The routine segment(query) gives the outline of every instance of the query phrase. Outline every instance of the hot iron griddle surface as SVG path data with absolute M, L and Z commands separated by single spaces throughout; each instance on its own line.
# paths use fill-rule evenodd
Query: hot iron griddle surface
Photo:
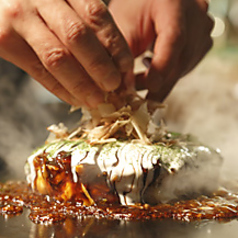
M 230 238 L 237 237 L 238 227 L 237 221 L 227 222 L 229 223 L 207 222 L 203 221 L 202 223 L 194 222 L 196 223 L 181 223 L 170 220 L 158 221 L 126 221 L 104 220 L 98 220 L 94 218 L 88 218 L 81 220 L 66 220 L 66 222 L 60 225 L 54 225 L 46 226 L 33 224 L 28 218 L 27 212 L 24 212 L 24 214 L 19 216 L 10 218 L 6 220 L 2 217 L 0 217 L 0 237 L 3 238 L 30 238 L 65 237 L 69 238 L 84 237 L 89 237 L 94 238 L 98 237 L 107 238 L 111 237 L 116 238 L 134 238 L 132 237 L 140 238 L 144 237 L 177 238 L 223 238 L 225 237 Z
M 237 237 L 238 231 L 238 224 L 236 219 L 229 222 L 223 223 L 213 221 L 191 222 L 192 223 L 174 221 L 170 219 L 164 220 L 154 220 L 142 221 L 138 220 L 134 221 L 97 219 L 93 217 L 82 218 L 78 219 L 67 219 L 64 223 L 56 225 L 39 225 L 32 223 L 28 217 L 29 211 L 25 209 L 23 213 L 18 216 L 8 217 L 0 216 L 0 238 L 46 238 L 48 237 L 61 238 L 68 237 L 66 238 L 88 237 L 92 238 L 101 237 L 106 238 L 110 237 L 117 238 L 130 238 L 134 237 L 139 238 L 146 237 L 175 238 L 223 238 L 225 237 L 230 238 Z M 12 178 L 8 176 L 4 176 L 4 180 Z M 3 181 L 2 177 L 0 177 L 0 181 Z

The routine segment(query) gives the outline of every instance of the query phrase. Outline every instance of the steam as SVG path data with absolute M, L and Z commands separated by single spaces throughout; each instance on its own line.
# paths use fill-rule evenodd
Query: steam
M 68 107 L 62 104 L 56 103 L 50 107 L 48 104 L 41 104 L 35 96 L 34 89 L 37 86 L 31 82 L 34 80 L 28 78 L 23 72 L 12 65 L 2 60 L 0 63 L 0 140 L 0 172 L 2 175 L 4 170 L 11 174 L 10 178 L 24 179 L 24 165 L 27 158 L 32 152 L 33 149 L 43 144 L 48 134 L 46 127 L 53 123 L 59 122 L 60 120 L 64 120 L 67 115 Z
M 223 166 L 223 176 L 237 177 L 238 158 L 237 156 L 238 134 L 238 98 L 237 87 L 238 83 L 237 72 L 237 60 L 229 58 L 225 60 L 220 58 L 217 56 L 210 56 L 203 61 L 197 69 L 185 78 L 180 81 L 171 94 L 167 101 L 168 105 L 165 115 L 167 125 L 169 129 L 185 133 L 190 133 L 197 136 L 199 140 L 215 148 L 219 148 L 224 159 Z

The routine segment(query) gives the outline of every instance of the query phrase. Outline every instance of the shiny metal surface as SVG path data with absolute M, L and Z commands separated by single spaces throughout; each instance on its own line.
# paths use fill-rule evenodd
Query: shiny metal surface
M 59 238 L 63 237 L 72 238 L 83 237 L 102 238 L 100 237 L 107 238 L 111 237 L 114 238 L 134 238 L 132 237 L 140 238 L 144 237 L 177 238 L 223 238 L 225 237 L 230 238 L 237 237 L 238 229 L 238 222 L 235 220 L 225 223 L 220 223 L 216 221 L 208 221 L 187 223 L 177 222 L 170 220 L 165 220 L 161 221 L 157 220 L 153 221 L 150 220 L 146 221 L 130 221 L 108 220 L 104 219 L 100 220 L 90 217 L 82 219 L 67 219 L 64 223 L 56 225 L 36 225 L 28 219 L 29 211 L 25 209 L 22 215 L 11 217 L 0 216 L 0 238 L 48 238 Z M 1 172 L 1 181 L 8 179 L 14 179 L 6 175 L 3 177 Z
M 31 222 L 28 218 L 27 212 L 24 212 L 24 214 L 19 216 L 6 219 L 4 217 L 0 217 L 0 238 L 8 238 L 15 237 L 22 238 L 28 238 L 65 237 L 69 238 L 84 237 L 102 237 L 106 238 L 108 237 L 119 238 L 146 237 L 177 238 L 212 238 L 237 237 L 238 227 L 237 221 L 234 221 L 223 224 L 216 222 L 190 223 L 180 223 L 169 220 L 161 221 L 144 221 L 146 222 L 138 221 L 121 221 L 99 220 L 93 218 L 89 218 L 82 220 L 67 221 L 60 225 L 49 226 L 37 225 Z

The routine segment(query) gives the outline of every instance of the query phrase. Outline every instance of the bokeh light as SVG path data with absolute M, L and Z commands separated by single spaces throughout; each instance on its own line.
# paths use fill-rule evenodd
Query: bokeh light
M 225 23 L 222 19 L 218 17 L 214 17 L 214 19 L 215 23 L 214 28 L 211 35 L 213 36 L 211 37 L 218 37 L 222 36 L 225 32 L 225 27 L 226 29 Z

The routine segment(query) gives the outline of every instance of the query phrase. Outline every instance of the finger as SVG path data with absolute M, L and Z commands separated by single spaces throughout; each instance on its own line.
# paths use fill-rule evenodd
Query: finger
M 195 46 L 193 47 L 188 44 L 187 46 L 181 54 L 180 58 L 177 63 L 174 67 L 170 74 L 167 78 L 163 83 L 157 92 L 153 92 L 149 91 L 147 95 L 147 99 L 157 101 L 162 103 L 165 99 L 167 97 L 178 80 L 180 78 L 187 74 L 189 72 L 197 65 L 212 46 L 213 42 L 211 38 L 204 34 L 204 37 L 201 37 L 201 39 L 204 39 L 204 43 L 202 44 L 192 41 Z M 198 48 L 196 48 L 196 45 L 201 46 Z
M 100 0 L 68 0 L 68 1 L 78 14 L 82 16 L 84 20 L 88 25 L 95 33 L 102 44 L 107 50 L 110 56 L 111 56 L 121 72 L 127 72 L 133 68 L 133 57 L 131 53 L 130 49 L 126 41 L 119 30 L 114 21 L 105 4 Z
M 174 66 L 177 62 L 186 44 L 186 35 L 185 26 L 186 22 L 183 16 L 178 13 L 180 12 L 176 9 L 182 6 L 176 6 L 169 11 L 174 11 L 170 14 L 174 17 L 173 18 L 168 18 L 164 16 L 164 21 L 162 26 L 159 20 L 155 16 L 155 27 L 157 34 L 157 36 L 154 47 L 154 54 L 151 63 L 149 71 L 147 75 L 146 86 L 151 92 L 155 92 L 159 90 L 160 87 L 167 78 Z M 163 28 L 160 29 L 161 25 Z
M 203 39 L 204 39 L 204 43 L 202 44 L 198 44 L 201 46 L 193 50 L 190 47 L 190 51 L 184 51 L 181 55 L 181 59 L 179 67 L 177 67 L 180 72 L 181 72 L 180 75 L 181 77 L 186 75 L 187 74 L 193 69 L 194 69 L 197 64 L 202 60 L 207 53 L 212 47 L 213 46 L 213 42 L 212 38 L 208 38 L 204 36 Z
M 149 100 L 160 102 L 163 102 L 167 96 L 168 96 L 172 89 L 175 85 L 178 80 L 182 75 L 183 70 L 186 66 L 187 68 L 187 62 L 183 61 L 184 65 L 183 66 L 180 60 L 184 60 L 183 59 L 181 56 L 178 61 L 175 63 L 173 68 L 170 72 L 166 79 L 166 80 L 163 81 L 160 86 L 159 86 L 157 91 L 148 91 L 146 98 Z M 183 68 L 181 67 L 184 66 Z
M 135 78 L 135 87 L 137 91 L 148 89 L 145 87 L 146 81 L 145 73 L 140 73 L 136 75 Z
M 178 69 L 177 70 L 181 72 L 181 76 L 185 75 L 193 69 L 201 60 L 211 48 L 213 44 L 213 41 L 210 33 L 212 31 L 214 24 L 213 20 L 208 16 L 204 10 L 200 12 L 198 12 L 197 16 L 194 17 L 191 12 L 188 13 L 187 26 L 188 27 L 187 42 L 186 46 L 181 54 L 179 61 Z M 194 21 L 192 22 L 188 20 L 190 19 L 194 19 Z M 193 26 L 198 26 L 196 27 Z
M 25 71 L 35 79 L 38 81 L 47 89 L 64 101 L 72 105 L 79 105 L 83 103 L 79 101 L 70 94 L 44 67 L 34 52 L 24 40 L 17 34 L 15 32 L 6 30 L 5 33 L 0 34 L 0 56 L 6 60 L 14 64 Z
M 145 72 L 140 72 L 142 73 L 137 73 L 135 76 L 135 87 L 137 91 L 138 89 L 138 91 L 147 89 L 145 85 L 146 85 L 146 79 L 147 81 L 146 74 Z M 142 58 L 142 62 L 140 63 L 144 63 L 143 64 L 147 69 L 150 68 L 151 63 L 152 59 L 152 56 L 144 56 L 146 57 Z
M 186 44 L 181 45 L 176 39 L 181 39 L 178 33 L 175 38 L 171 37 L 179 44 L 177 45 L 175 44 L 177 48 L 180 52 L 174 56 L 168 52 L 167 56 L 168 64 L 164 61 L 168 68 L 164 67 L 166 73 L 165 76 L 160 79 L 151 80 L 151 86 L 147 97 L 154 100 L 159 101 L 163 101 L 171 91 L 178 79 L 186 74 L 191 71 L 204 56 L 210 48 L 212 44 L 211 36 L 210 38 L 209 33 L 213 27 L 213 23 L 211 19 L 204 14 L 204 9 L 201 9 L 201 11 L 194 11 L 198 14 L 195 16 L 191 14 L 195 14 L 191 11 L 187 13 L 187 18 L 185 19 L 181 18 L 181 20 L 179 23 L 181 30 L 181 26 L 186 26 L 187 31 L 182 34 L 186 39 Z M 152 68 L 151 71 L 156 75 L 164 70 L 155 70 Z M 170 40 L 167 45 L 169 48 L 173 50 L 173 45 Z M 171 62 L 169 56 L 173 57 L 172 61 Z M 166 51 L 163 53 L 166 57 Z M 168 39 L 169 41 L 169 35 L 167 35 Z M 192 7 L 197 8 L 195 5 Z M 167 50 L 165 45 L 164 49 Z M 207 8 L 204 5 L 203 8 Z M 195 19 L 192 22 L 191 19 Z
M 81 66 L 75 59 L 67 50 L 56 37 L 39 18 L 32 16 L 31 21 L 27 26 L 22 26 L 18 30 L 37 55 L 37 56 L 44 66 L 46 70 L 50 72 L 69 93 L 74 96 L 77 100 L 82 101 L 92 107 L 99 103 L 103 101 L 103 94 L 101 93 Z M 34 31 L 36 26 L 39 34 L 32 34 Z
M 160 87 L 158 91 L 154 92 L 150 91 L 148 91 L 146 98 L 149 100 L 160 102 L 163 102 L 168 95 L 169 94 L 176 83 L 179 77 L 177 75 L 177 71 L 176 73 L 175 71 L 176 75 L 173 75 L 173 74 L 165 81 L 164 82 Z
M 60 40 L 70 51 L 90 76 L 102 90 L 109 91 L 115 90 L 120 84 L 121 80 L 121 76 L 107 52 L 96 37 L 93 32 L 85 23 L 64 1 L 52 0 L 50 3 L 47 1 L 39 6 L 39 12 L 42 17 L 46 23 L 54 33 L 58 36 Z

